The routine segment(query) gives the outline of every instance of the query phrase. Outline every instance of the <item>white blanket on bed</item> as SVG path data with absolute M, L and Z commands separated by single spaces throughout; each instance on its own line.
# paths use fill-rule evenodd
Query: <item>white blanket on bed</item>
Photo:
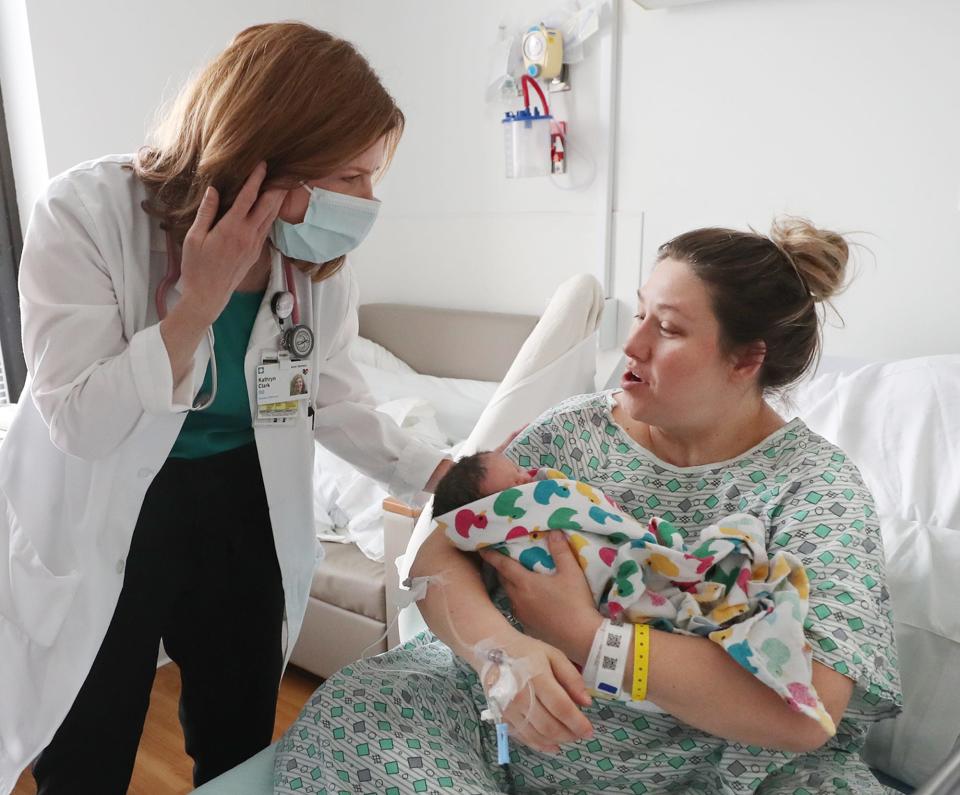
M 324 541 L 356 544 L 365 556 L 375 561 L 384 561 L 384 529 L 382 503 L 389 494 L 381 484 L 356 470 L 353 466 L 317 443 L 314 462 L 314 516 L 317 539 Z M 421 398 L 410 397 L 388 401 L 377 406 L 377 410 L 388 415 L 401 427 L 409 431 L 425 442 L 440 449 L 448 449 L 447 439 L 438 424 L 435 407 Z

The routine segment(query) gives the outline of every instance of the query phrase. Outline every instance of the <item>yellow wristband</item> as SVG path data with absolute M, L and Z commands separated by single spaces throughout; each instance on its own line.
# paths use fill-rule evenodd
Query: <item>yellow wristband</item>
M 633 701 L 642 701 L 646 699 L 649 664 L 649 650 L 650 628 L 648 624 L 634 624 L 634 664 L 632 690 L 631 696 Z

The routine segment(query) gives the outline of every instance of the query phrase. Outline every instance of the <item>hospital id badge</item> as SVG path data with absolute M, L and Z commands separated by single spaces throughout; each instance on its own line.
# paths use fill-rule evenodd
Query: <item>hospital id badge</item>
M 261 360 L 256 369 L 256 382 L 257 410 L 256 423 L 262 425 L 276 425 L 285 424 L 305 415 L 309 404 L 310 364 L 307 360 L 292 359 L 287 351 L 263 353 Z

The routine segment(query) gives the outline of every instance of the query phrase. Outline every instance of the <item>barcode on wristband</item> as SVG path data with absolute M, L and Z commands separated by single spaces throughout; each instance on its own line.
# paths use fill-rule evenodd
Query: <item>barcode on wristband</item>
M 601 667 L 605 670 L 611 671 L 616 670 L 617 666 L 617 659 L 614 657 L 605 656 L 602 658 Z
M 621 644 L 621 636 L 613 634 L 606 634 L 606 646 L 613 648 L 620 648 Z

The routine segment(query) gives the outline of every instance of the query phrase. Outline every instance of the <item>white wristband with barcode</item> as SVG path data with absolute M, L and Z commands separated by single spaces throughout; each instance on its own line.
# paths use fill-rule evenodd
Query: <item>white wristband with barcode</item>
M 601 628 L 603 632 L 596 661 L 596 674 L 591 676 L 593 683 L 593 695 L 607 699 L 615 699 L 619 697 L 628 655 L 632 625 L 616 624 L 606 620 Z
M 601 645 L 605 636 L 607 620 L 604 620 L 598 628 L 596 632 L 586 661 L 582 670 L 582 674 L 585 686 L 591 692 L 594 690 L 595 686 Z

